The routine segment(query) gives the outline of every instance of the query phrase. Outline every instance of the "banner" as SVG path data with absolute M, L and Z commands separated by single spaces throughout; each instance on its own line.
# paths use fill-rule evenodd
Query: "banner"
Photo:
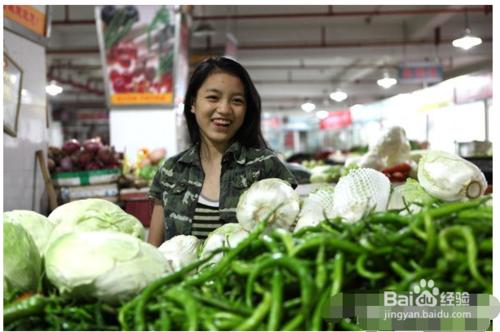
M 47 5 L 3 5 L 4 13 L 4 28 L 10 31 L 41 45 L 46 46 L 48 43 L 50 28 L 49 29 L 50 23 L 49 10 Z
M 96 15 L 101 55 L 104 65 L 105 80 L 109 106 L 173 105 L 173 79 L 176 38 L 176 17 L 175 6 L 132 6 L 117 6 L 96 6 Z
M 329 112 L 328 116 L 324 119 L 320 120 L 320 129 L 324 130 L 325 129 L 340 129 L 349 126 L 352 122 L 351 113 L 349 109 L 344 110 Z

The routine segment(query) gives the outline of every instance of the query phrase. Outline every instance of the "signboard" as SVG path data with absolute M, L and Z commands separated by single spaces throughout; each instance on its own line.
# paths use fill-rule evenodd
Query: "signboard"
M 492 97 L 492 75 L 490 72 L 489 74 L 477 75 L 468 75 L 465 77 L 459 79 L 454 89 L 454 100 L 456 104 L 461 104 L 468 103 L 480 100 L 484 100 Z
M 401 83 L 430 83 L 441 82 L 443 79 L 443 70 L 442 66 L 438 65 L 426 64 L 416 64 L 412 65 L 406 65 L 398 67 L 398 81 Z
M 132 106 L 148 106 L 173 105 L 173 78 L 176 41 L 176 6 L 155 5 L 141 6 L 119 6 L 109 5 L 107 6 L 96 6 L 96 16 L 101 56 L 104 66 L 107 99 L 109 107 Z
M 4 28 L 10 31 L 44 46 L 48 43 L 49 34 L 49 11 L 48 6 L 44 5 L 3 5 L 4 13 Z
M 350 110 L 348 109 L 346 110 L 342 110 L 331 112 L 329 112 L 328 116 L 324 119 L 320 120 L 320 129 L 324 130 L 327 129 L 339 129 L 344 128 L 352 124 L 352 120 Z

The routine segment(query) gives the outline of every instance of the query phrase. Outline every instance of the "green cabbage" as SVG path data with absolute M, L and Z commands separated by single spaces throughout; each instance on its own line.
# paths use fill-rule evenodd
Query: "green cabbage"
M 430 204 L 437 199 L 425 191 L 425 189 L 414 179 L 408 178 L 405 184 L 398 186 L 396 186 L 391 194 L 388 209 L 395 209 L 399 210 L 408 207 L 411 212 L 417 212 L 420 210 L 420 206 Z
M 333 198 L 334 196 L 334 186 L 330 185 L 323 185 L 308 195 L 304 200 L 299 214 L 297 223 L 295 227 L 294 233 L 304 227 L 313 226 L 317 225 L 326 218 L 330 218 L 334 216 L 334 210 L 333 212 L 334 202 Z
M 419 160 L 418 171 L 418 180 L 422 187 L 431 195 L 445 201 L 455 201 L 476 198 L 484 194 L 487 187 L 487 182 L 483 173 L 477 166 L 469 161 L 462 158 L 457 155 L 441 151 L 429 151 Z
M 144 238 L 144 228 L 142 224 L 138 219 L 122 210 L 118 205 L 103 199 L 84 199 L 71 202 L 58 207 L 47 217 L 57 225 L 52 232 L 48 243 L 51 243 L 64 234 L 75 231 L 85 231 L 108 230 L 117 231 L 129 234 L 143 240 Z
M 45 258 L 45 267 L 48 279 L 63 293 L 68 293 L 77 298 L 92 300 L 96 299 L 108 303 L 119 303 L 127 300 L 139 293 L 146 285 L 170 272 L 166 261 L 157 248 L 128 234 L 112 231 L 95 231 L 91 232 L 75 232 L 63 235 L 48 246 Z
M 240 196 L 236 210 L 236 216 L 238 221 L 247 231 L 251 231 L 258 223 L 269 217 L 269 228 L 282 228 L 287 230 L 291 229 L 300 210 L 300 201 L 299 196 L 290 185 L 288 182 L 278 178 L 269 178 L 255 182 Z
M 229 248 L 233 248 L 237 246 L 241 241 L 247 237 L 249 233 L 241 224 L 237 223 L 228 223 L 219 227 L 210 233 L 204 243 L 201 249 L 200 257 L 202 258 L 206 257 L 213 251 L 219 248 L 225 247 Z M 207 265 L 218 262 L 223 256 L 223 253 L 218 253 L 213 257 Z
M 21 291 L 36 290 L 39 282 L 42 268 L 40 254 L 34 241 L 25 229 L 19 225 L 7 222 L 3 226 L 3 259 L 4 293 Z
M 32 211 L 26 210 L 11 210 L 13 211 L 4 212 L 3 215 L 4 219 L 4 223 L 8 222 L 17 224 L 21 226 L 30 234 L 36 245 L 41 255 L 44 254 L 47 241 L 55 225 L 46 217 L 42 215 Z
M 158 249 L 161 252 L 173 271 L 176 271 L 181 269 L 187 265 L 197 260 L 198 256 L 198 252 L 201 241 L 196 236 L 188 235 L 178 235 L 162 243 Z

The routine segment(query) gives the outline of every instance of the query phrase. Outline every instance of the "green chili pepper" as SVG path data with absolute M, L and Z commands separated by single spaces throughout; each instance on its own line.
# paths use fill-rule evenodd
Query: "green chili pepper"
M 270 292 L 266 292 L 262 301 L 251 316 L 245 321 L 236 328 L 236 330 L 244 331 L 254 329 L 263 319 L 269 310 L 271 304 L 272 298 Z
M 271 306 L 267 328 L 270 331 L 274 331 L 278 329 L 282 314 L 283 298 L 283 288 L 282 277 L 281 272 L 279 268 L 274 270 L 272 280 L 272 301 Z

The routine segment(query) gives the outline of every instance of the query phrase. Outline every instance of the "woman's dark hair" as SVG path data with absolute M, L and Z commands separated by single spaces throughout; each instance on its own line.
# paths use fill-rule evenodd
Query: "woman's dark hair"
M 246 69 L 239 63 L 231 59 L 224 57 L 213 57 L 205 60 L 198 64 L 191 76 L 184 100 L 184 116 L 186 120 L 191 143 L 194 144 L 200 142 L 200 134 L 198 125 L 195 116 L 191 111 L 192 106 L 196 98 L 198 91 L 206 79 L 212 74 L 222 72 L 239 78 L 244 86 L 246 105 L 245 117 L 242 125 L 236 133 L 233 139 L 242 145 L 247 147 L 264 148 L 268 147 L 263 137 L 260 126 L 261 122 L 261 99 Z

